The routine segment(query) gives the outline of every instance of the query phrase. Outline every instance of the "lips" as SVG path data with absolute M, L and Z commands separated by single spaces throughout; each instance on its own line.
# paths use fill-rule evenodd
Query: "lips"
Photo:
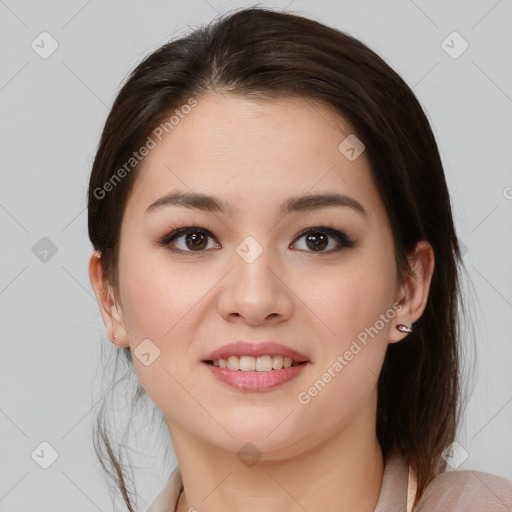
M 214 361 L 223 358 L 227 359 L 231 356 L 241 356 L 262 357 L 267 355 L 287 357 L 298 363 L 303 362 L 307 362 L 308 358 L 303 354 L 291 348 L 275 342 L 270 342 L 252 343 L 244 341 L 236 341 L 236 342 L 224 345 L 207 355 L 203 362 Z

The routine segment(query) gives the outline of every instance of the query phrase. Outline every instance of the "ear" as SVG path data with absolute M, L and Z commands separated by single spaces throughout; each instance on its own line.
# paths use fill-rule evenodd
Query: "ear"
M 426 240 L 422 240 L 416 244 L 414 251 L 408 258 L 409 262 L 414 274 L 405 278 L 404 283 L 400 285 L 396 300 L 402 307 L 395 315 L 395 325 L 390 334 L 389 343 L 395 343 L 400 341 L 409 334 L 401 332 L 395 327 L 400 323 L 410 325 L 421 317 L 426 306 L 435 263 L 434 251 L 430 243 Z
M 121 308 L 116 304 L 116 296 L 111 285 L 105 280 L 104 269 L 99 251 L 94 251 L 90 259 L 89 266 L 89 273 L 90 281 L 97 299 L 102 317 L 110 340 L 116 345 L 120 347 L 129 347 L 129 341 Z M 117 338 L 113 337 L 117 334 Z

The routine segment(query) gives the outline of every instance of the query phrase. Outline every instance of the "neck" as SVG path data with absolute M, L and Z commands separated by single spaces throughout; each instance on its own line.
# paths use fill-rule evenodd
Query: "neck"
M 174 426 L 169 428 L 183 481 L 184 490 L 178 503 L 177 512 L 193 510 L 204 512 L 237 511 L 252 512 L 264 510 L 271 512 L 302 512 L 306 510 L 335 510 L 339 512 L 373 512 L 378 501 L 382 484 L 384 468 L 382 452 L 374 430 L 367 426 L 374 425 L 366 415 L 307 451 L 294 456 L 277 460 L 266 460 L 265 454 L 256 464 L 249 466 L 242 465 L 236 453 L 226 452 Z

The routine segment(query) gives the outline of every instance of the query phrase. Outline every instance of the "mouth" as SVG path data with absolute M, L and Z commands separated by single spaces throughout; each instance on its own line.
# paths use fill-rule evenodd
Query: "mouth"
M 309 362 L 306 360 L 297 361 L 288 357 L 284 357 L 280 355 L 267 355 L 256 357 L 243 355 L 239 356 L 234 355 L 226 358 L 222 358 L 202 361 L 209 365 L 234 371 L 243 371 L 270 372 L 303 365 Z
M 269 391 L 278 388 L 295 379 L 304 372 L 306 368 L 311 362 L 306 355 L 291 347 L 273 341 L 259 342 L 248 342 L 239 340 L 233 343 L 223 345 L 205 356 L 202 362 L 203 367 L 215 378 L 225 384 L 240 391 L 251 392 Z
M 225 385 L 242 392 L 262 392 L 274 390 L 299 377 L 310 363 L 309 361 L 295 361 L 290 358 L 272 355 L 255 357 L 247 356 L 231 356 L 214 360 L 206 360 L 201 362 L 212 376 Z

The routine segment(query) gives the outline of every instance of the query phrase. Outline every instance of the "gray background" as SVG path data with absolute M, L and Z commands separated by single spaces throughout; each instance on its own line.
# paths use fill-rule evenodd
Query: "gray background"
M 86 189 L 92 160 L 108 110 L 125 75 L 149 52 L 221 12 L 254 3 L 216 0 L 172 1 L 31 1 L 0 0 L 0 42 L 3 50 L 0 71 L 1 140 L 0 165 L 1 174 L 0 215 L 2 230 L 0 305 L 2 324 L 2 355 L 0 365 L 0 511 L 113 510 L 91 442 L 91 424 L 98 396 L 91 397 L 101 344 L 109 344 L 89 281 L 87 267 L 92 248 L 87 235 Z M 311 16 L 361 39 L 380 55 L 409 83 L 426 111 L 438 141 L 453 202 L 455 220 L 476 300 L 473 304 L 477 361 L 473 393 L 457 440 L 469 455 L 459 469 L 477 469 L 512 478 L 512 346 L 510 333 L 512 329 L 512 180 L 510 147 L 512 139 L 512 4 L 511 0 L 449 1 L 404 0 L 374 1 L 291 1 L 260 3 Z M 151 454 L 143 463 L 141 498 L 148 501 L 168 478 Z M 48 470 L 39 466 L 52 452 L 40 442 L 48 442 L 59 454 Z M 46 30 L 59 46 L 47 59 L 39 54 L 51 50 L 51 39 L 39 35 Z M 458 56 L 464 42 L 449 35 L 456 30 L 470 46 Z M 147 443 L 140 451 L 156 454 L 161 450 Z

